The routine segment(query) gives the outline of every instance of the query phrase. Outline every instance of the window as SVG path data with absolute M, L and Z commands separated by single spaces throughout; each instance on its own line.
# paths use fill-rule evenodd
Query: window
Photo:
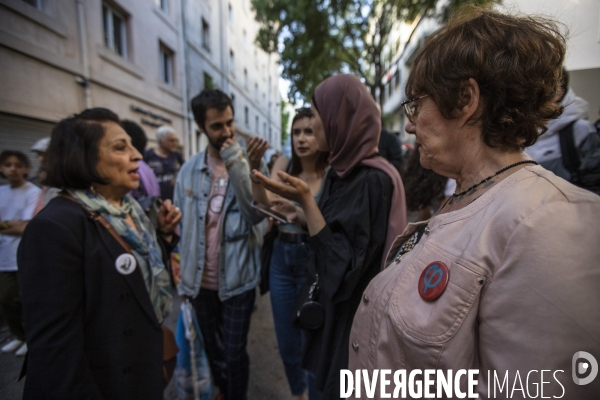
M 267 135 L 267 125 L 265 121 L 263 124 L 263 137 L 266 137 Z
M 259 97 L 258 92 L 258 85 L 259 84 L 255 83 L 254 88 L 254 99 L 258 101 Z
M 215 88 L 214 83 L 212 78 L 209 74 L 205 72 L 204 75 L 204 89 L 211 89 Z
M 246 68 L 244 68 L 244 86 L 247 90 L 248 86 L 248 73 Z
M 247 106 L 244 109 L 244 121 L 246 126 L 249 126 L 249 110 Z
M 229 57 L 229 70 L 232 75 L 236 74 L 235 73 L 235 58 L 233 50 L 230 50 Z
M 170 85 L 174 84 L 173 75 L 174 52 L 171 50 L 161 43 L 160 43 L 159 47 L 160 61 L 160 72 L 161 80 L 165 83 Z
M 243 44 L 244 48 L 247 48 L 248 47 L 248 43 L 246 30 L 243 30 Z
M 387 85 L 388 89 L 388 98 L 392 96 L 393 90 L 393 86 L 391 80 L 390 80 Z
M 231 96 L 232 109 L 235 110 L 235 94 L 233 93 L 231 93 L 230 98 Z
M 166 12 L 168 11 L 168 4 L 167 6 L 168 0 L 153 0 L 155 1 L 155 5 L 163 11 Z
M 396 89 L 399 87 L 400 83 L 400 73 L 399 68 L 398 68 L 395 73 L 394 78 L 394 85 Z
M 103 14 L 104 40 L 106 46 L 111 50 L 123 57 L 126 58 L 127 50 L 126 44 L 127 40 L 126 33 L 126 19 L 124 15 L 112 8 L 106 4 L 103 4 L 102 8 Z
M 208 51 L 210 51 L 210 27 L 208 23 L 202 17 L 202 38 L 201 36 L 202 42 L 202 46 Z
M 42 10 L 42 0 L 21 0 L 28 4 L 40 10 Z
M 231 25 L 233 25 L 233 10 L 231 4 L 228 4 L 228 20 Z
M 257 135 L 258 135 L 259 131 L 260 124 L 259 122 L 259 118 L 257 115 L 255 118 L 255 130 L 254 134 Z

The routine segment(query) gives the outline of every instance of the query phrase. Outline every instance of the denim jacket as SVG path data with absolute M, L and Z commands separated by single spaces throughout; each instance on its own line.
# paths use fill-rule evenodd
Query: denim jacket
M 260 278 L 262 235 L 258 225 L 263 218 L 252 206 L 252 196 L 248 162 L 241 146 L 237 142 L 220 153 L 225 163 L 229 177 L 229 183 L 227 188 L 220 226 L 219 289 L 219 298 L 223 301 L 253 288 L 259 284 Z M 180 284 L 177 289 L 180 295 L 195 297 L 199 293 L 205 262 L 205 221 L 211 186 L 211 171 L 206 164 L 207 150 L 193 157 L 181 167 L 176 183 L 173 203 L 182 210 L 183 217 L 180 224 L 180 238 L 179 247 L 181 258 Z M 263 170 L 267 169 L 263 161 Z

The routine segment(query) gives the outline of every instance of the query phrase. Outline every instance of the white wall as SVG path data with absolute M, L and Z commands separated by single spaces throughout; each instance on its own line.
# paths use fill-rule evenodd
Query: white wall
M 568 71 L 584 69 L 600 68 L 600 1 L 596 0 L 504 0 L 502 8 L 527 14 L 541 14 L 546 15 L 567 25 L 570 31 L 567 47 L 566 67 Z
M 546 15 L 566 25 L 569 31 L 565 66 L 570 75 L 570 86 L 576 94 L 586 100 L 589 104 L 588 120 L 594 121 L 599 118 L 600 99 L 600 0 L 505 0 L 502 8 L 529 14 L 539 14 Z
M 566 25 L 569 31 L 565 66 L 570 74 L 570 85 L 580 97 L 584 98 L 589 104 L 589 120 L 594 121 L 599 117 L 600 100 L 600 0 L 504 0 L 502 5 L 497 8 L 504 12 L 543 15 Z M 394 121 L 392 129 L 404 132 L 404 124 L 403 117 L 399 108 L 400 101 L 404 99 L 404 87 L 411 67 L 405 63 L 408 55 L 422 37 L 426 36 L 436 29 L 437 22 L 427 19 L 420 23 L 399 62 L 401 70 L 401 84 L 399 90 L 387 99 L 383 107 L 384 113 L 395 113 L 399 117 Z M 404 40 L 408 34 L 401 35 Z M 410 140 L 406 135 L 403 139 Z

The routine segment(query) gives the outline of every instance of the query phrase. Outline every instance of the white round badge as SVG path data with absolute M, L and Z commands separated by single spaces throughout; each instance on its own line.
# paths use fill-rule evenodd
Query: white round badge
M 137 263 L 135 257 L 128 253 L 121 254 L 116 260 L 115 265 L 118 272 L 124 275 L 128 275 L 132 273 L 136 268 Z

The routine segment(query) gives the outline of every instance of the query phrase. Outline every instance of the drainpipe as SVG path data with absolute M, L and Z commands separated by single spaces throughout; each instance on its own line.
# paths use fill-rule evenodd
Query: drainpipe
M 90 83 L 90 69 L 88 53 L 88 45 L 86 31 L 84 0 L 76 0 L 77 6 L 78 37 L 79 43 L 79 47 L 83 72 L 82 76 L 77 77 L 76 81 L 82 85 L 84 92 L 84 101 L 86 109 L 92 108 L 92 97 Z
M 228 7 L 226 11 L 224 8 L 229 5 L 225 0 L 220 0 L 219 3 L 220 34 L 220 48 L 221 56 L 220 65 L 221 85 L 220 89 L 226 93 L 227 93 L 229 89 L 227 83 L 226 73 L 227 75 L 226 66 L 226 59 L 225 55 L 229 53 L 228 50 L 226 38 L 227 29 L 228 29 L 229 20 Z
M 186 31 L 185 8 L 186 3 L 185 0 L 180 0 L 179 4 L 181 16 L 181 22 L 179 32 L 180 47 L 181 47 L 180 56 L 180 63 L 181 79 L 180 77 L 182 96 L 182 112 L 184 120 L 183 125 L 184 147 L 185 159 L 189 160 L 193 154 L 192 153 L 194 149 L 192 148 L 193 141 L 191 137 L 191 132 L 190 127 L 191 125 L 189 111 L 189 104 L 187 85 L 187 72 L 188 74 L 186 58 Z
M 268 73 L 268 77 L 267 100 L 267 110 L 268 128 L 265 134 L 271 141 L 271 135 L 270 135 L 273 131 L 271 124 L 271 107 L 272 109 L 271 94 L 272 90 L 271 86 L 273 82 L 271 81 L 273 80 L 271 75 L 272 71 L 271 60 L 271 52 L 269 52 L 268 55 L 267 69 Z M 270 142 L 272 147 L 276 149 L 278 147 Z

